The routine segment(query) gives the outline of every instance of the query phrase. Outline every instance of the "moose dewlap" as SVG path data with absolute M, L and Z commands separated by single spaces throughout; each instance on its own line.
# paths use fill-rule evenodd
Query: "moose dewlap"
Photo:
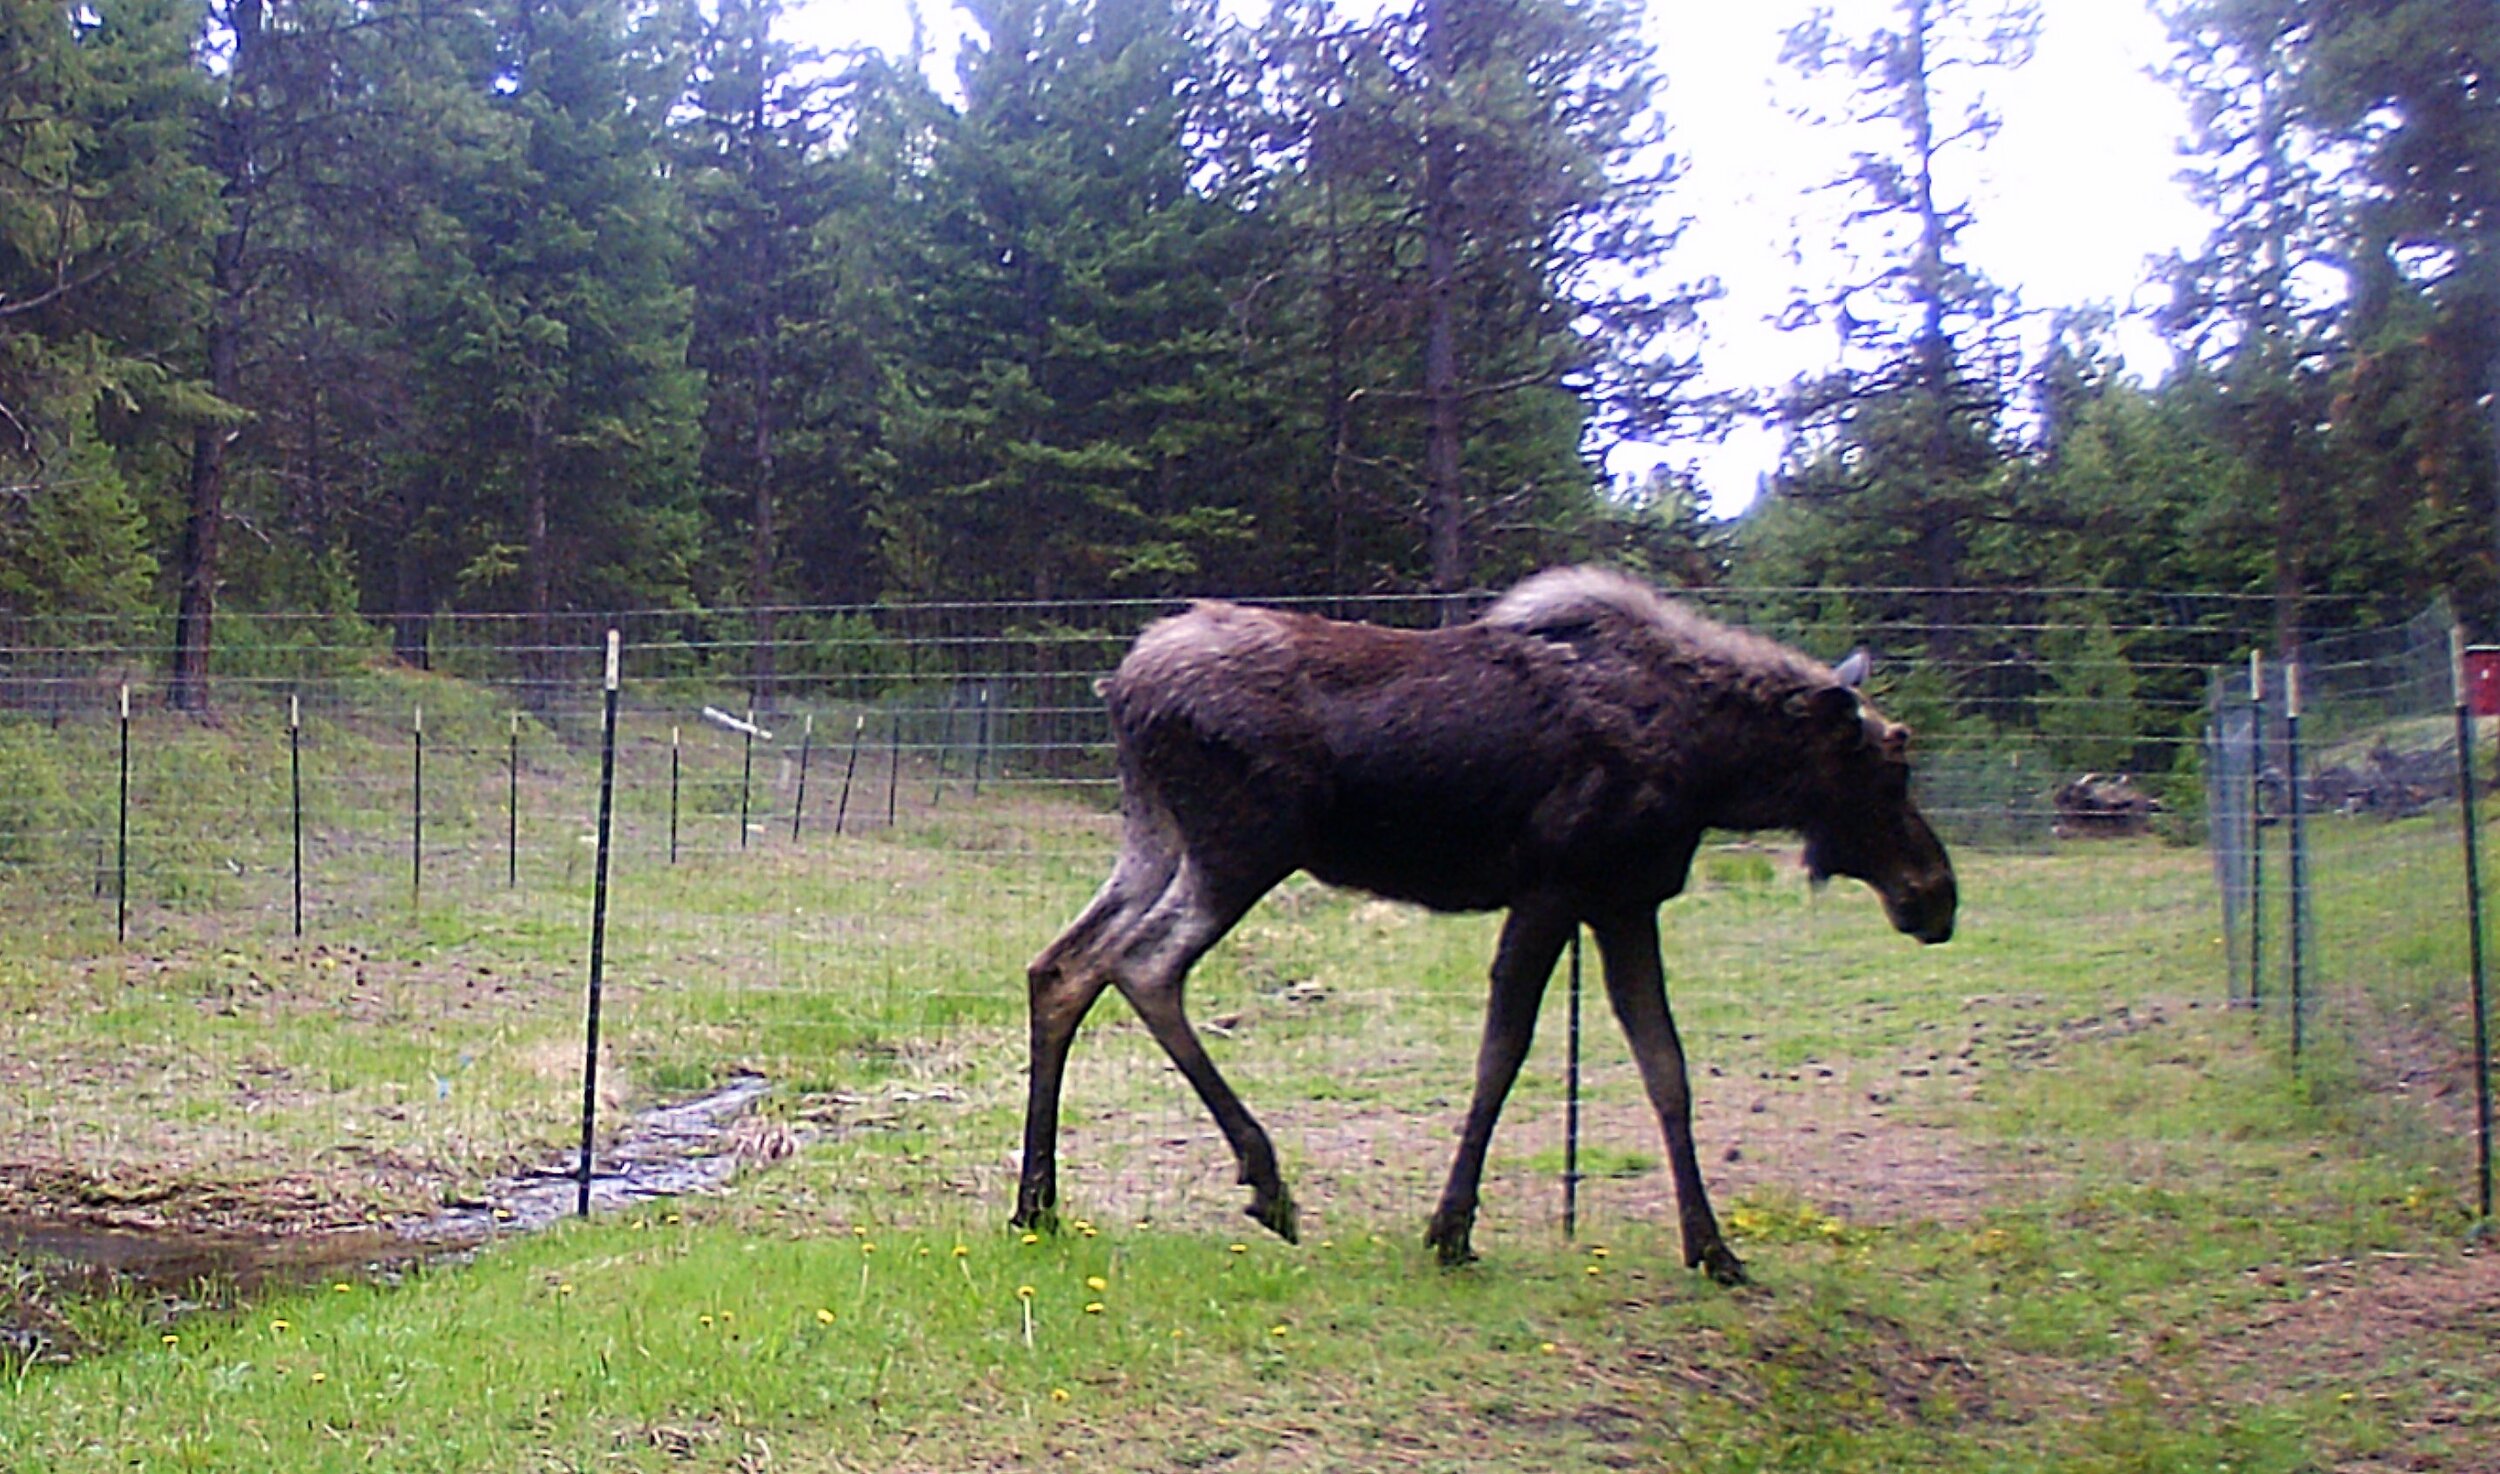
M 1428 1238 L 1446 1264 L 1468 1261 L 1484 1156 L 1561 948 L 1585 923 L 1667 1142 L 1687 1262 L 1730 1284 L 1744 1278 L 1708 1203 L 1693 1144 L 1686 1068 L 1663 988 L 1656 908 L 1680 892 L 1705 829 L 1798 831 L 1813 874 L 1854 876 L 1876 889 L 1895 928 L 1930 943 L 1951 936 L 1957 893 L 1948 854 L 1909 798 L 1908 732 L 1862 700 L 1863 656 L 1833 668 L 1773 641 L 1711 622 L 1624 575 L 1582 567 L 1532 576 L 1467 625 L 1416 632 L 1206 602 L 1148 628 L 1106 686 L 1122 785 L 1123 841 L 1111 875 L 1093 901 L 1029 968 L 1031 1070 L 1016 1223 L 1044 1227 L 1055 1221 L 1057 1120 L 1064 1068 L 1076 1028 L 1105 987 L 1117 987 L 1215 1116 L 1251 1190 L 1250 1217 L 1291 1240 L 1297 1219 L 1269 1138 L 1209 1060 L 1181 1007 L 1185 974 L 1263 895 L 1293 872 L 1440 910 L 1505 910 L 1470 1110 Z

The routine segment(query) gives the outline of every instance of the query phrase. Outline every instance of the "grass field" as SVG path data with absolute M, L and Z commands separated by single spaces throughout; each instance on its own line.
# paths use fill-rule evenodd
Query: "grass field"
M 1437 1270 L 1420 1237 L 1464 1100 L 1492 921 L 1433 918 L 1294 882 L 1260 908 L 1192 982 L 1217 1057 L 1277 1136 L 1306 1219 L 1298 1247 L 1249 1226 L 1218 1138 L 1113 999 L 1079 1043 L 1062 1169 L 1071 1232 L 1033 1241 L 1004 1229 L 1023 1069 L 1021 966 L 1097 881 L 1110 833 L 1097 808 L 1032 791 L 946 796 L 920 783 L 894 829 L 704 846 L 668 866 L 645 785 L 618 866 L 604 1081 L 612 1108 L 688 1093 L 750 1068 L 777 1081 L 766 1112 L 800 1149 L 719 1195 L 658 1204 L 380 1278 L 338 1272 L 162 1295 L 83 1296 L 27 1268 L 4 1291 L 73 1358 L 14 1357 L 0 1411 L 0 1467 L 15 1469 L 1111 1469 L 2478 1470 L 2500 1456 L 2500 1257 L 2468 1248 L 2470 1167 L 2447 1090 L 2429 1104 L 2353 1094 L 2354 1071 L 2288 1072 L 2276 1024 L 2227 1008 L 2206 859 L 2147 841 L 1960 859 L 1966 910 L 1954 943 L 1923 949 L 1889 932 L 1862 888 L 1807 889 L 1783 847 L 1713 849 L 1665 919 L 1670 983 L 1696 1070 L 1705 1173 L 1756 1283 L 1728 1292 L 1681 1268 L 1658 1145 L 1617 1033 L 1592 1005 L 1582 1233 L 1559 1232 L 1562 990 L 1496 1144 L 1474 1268 Z M 577 1120 L 582 935 L 590 878 L 569 830 L 532 851 L 530 884 L 500 889 L 491 744 L 480 744 L 437 900 L 410 906 L 385 878 L 329 902 L 307 943 L 288 937 L 263 866 L 235 869 L 218 901 L 152 906 L 132 947 L 25 886 L 0 894 L 14 943 L 0 973 L 10 1208 L 188 1228 L 251 1223 L 302 1233 L 410 1213 L 547 1158 Z M 2452 905 L 2390 887 L 2377 933 L 2444 969 Z M 2374 832 L 2353 831 L 2334 863 L 2367 872 Z M 2338 956 L 2365 948 L 2370 927 L 2340 927 Z M 2407 1111 L 2410 1132 L 2356 1128 Z

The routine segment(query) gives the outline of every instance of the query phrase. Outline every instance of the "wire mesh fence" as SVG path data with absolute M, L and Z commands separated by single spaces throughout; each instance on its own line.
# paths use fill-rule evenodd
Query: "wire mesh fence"
M 2213 851 L 2225 923 L 2230 997 L 2280 1022 L 2285 1045 L 2325 1099 L 2343 1102 L 2375 1138 L 2420 1138 L 2399 1146 L 2445 1163 L 2463 1179 L 2481 1179 L 2480 1208 L 2488 1216 L 2490 1067 L 2479 975 L 2480 891 L 2471 860 L 2480 816 L 2467 805 L 2477 759 L 2449 609 L 2441 602 L 2400 627 L 2310 640 L 2291 663 L 2252 659 L 2215 675 L 2209 763 Z
M 880 1168 L 944 1201 L 1004 1206 L 1021 1088 L 1024 965 L 1101 881 L 1117 832 L 1107 722 L 1092 686 L 1166 601 L 635 613 L 550 620 L 445 615 L 377 630 L 351 620 L 226 617 L 207 716 L 162 708 L 163 630 L 99 620 L 0 626 L 0 913 L 21 945 L 0 967 L 10 1093 L 0 1110 L 0 1209 L 66 1202 L 137 1214 L 163 1203 L 322 1222 L 421 1214 L 565 1161 L 579 1118 L 605 630 L 623 636 L 601 1117 L 759 1074 L 773 1082 L 786 1130 L 889 1143 Z M 1918 727 L 1923 805 L 1956 849 L 2052 862 L 2115 837 L 2146 845 L 2240 831 L 2229 744 L 2204 738 L 2212 668 L 2248 648 L 2269 611 L 2250 600 L 2095 592 L 1760 591 L 1692 596 L 1708 610 L 1830 656 L 1871 646 L 1879 701 Z M 1197 974 L 1201 1023 L 1225 1068 L 1301 1164 L 1307 1202 L 1404 1215 L 1426 1202 L 1471 1071 L 1492 921 L 1426 916 L 1290 881 Z M 1231 1223 L 1236 1189 L 1220 1136 L 1139 1028 L 1106 1008 L 1080 1046 L 1069 1090 L 1068 1198 L 1143 1220 Z M 1816 974 L 1881 930 L 1871 907 L 1818 904 L 1780 846 L 1728 838 L 1698 866 L 1686 1008 L 1704 1031 L 1744 1027 L 1742 991 L 1712 997 L 1713 970 Z M 1608 1029 L 1588 1034 L 1581 1220 L 1659 1213 L 1665 1189 L 1638 1073 Z M 1553 1224 L 1561 1212 L 1563 1008 L 1560 989 L 1500 1139 L 1485 1223 Z M 2321 848 L 2316 887 L 2391 886 L 2425 818 L 2372 819 Z M 2390 1062 L 2457 1020 L 2431 992 L 2391 981 L 2372 1023 L 2334 1016 Z M 2354 685 L 2315 738 L 2340 755 L 2410 733 L 2396 707 Z M 1309 600 L 1316 612 L 1420 626 L 1443 612 L 1426 598 Z M 2320 907 L 2317 955 L 2359 961 L 2374 936 Z M 2217 870 L 2239 916 L 2262 892 Z M 1708 929 L 1742 915 L 1741 946 Z

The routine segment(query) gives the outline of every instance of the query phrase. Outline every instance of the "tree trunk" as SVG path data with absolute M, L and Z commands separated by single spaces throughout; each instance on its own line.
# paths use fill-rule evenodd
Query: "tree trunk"
M 753 336 L 750 367 L 753 422 L 751 440 L 753 473 L 749 598 L 754 610 L 754 645 L 751 684 L 754 710 L 772 711 L 776 697 L 776 630 L 774 573 L 776 560 L 775 462 L 769 400 L 772 379 L 771 322 L 769 310 L 759 305 L 750 329 Z
M 204 715 L 210 706 L 209 685 L 225 476 L 226 425 L 211 423 L 195 427 L 187 496 L 187 508 L 178 564 L 179 595 L 166 697 L 169 709 Z M 211 358 L 232 357 L 229 335 L 223 324 L 211 328 Z M 217 384 L 218 375 L 212 370 L 212 389 L 223 399 L 226 385 Z
M 2485 365 L 2484 416 L 2493 481 L 2492 489 L 2495 572 L 2500 572 L 2500 341 L 2495 346 Z M 2489 632 L 2500 636 L 2500 584 L 2495 584 L 2495 605 L 2487 614 Z M 2500 328 L 2500 311 L 2494 311 L 2495 328 Z
M 250 89 L 261 60 L 265 13 L 260 0 L 237 0 L 229 13 L 235 42 L 225 101 L 215 121 L 214 161 L 226 210 L 226 227 L 213 242 L 210 265 L 211 307 L 205 343 L 209 392 L 224 405 L 241 403 L 241 344 L 245 314 L 245 250 L 256 192 Z M 226 480 L 226 454 L 233 430 L 226 423 L 208 422 L 194 427 L 183 533 L 177 562 L 178 604 L 165 701 L 170 709 L 198 714 L 207 712 Z
M 548 414 L 544 400 L 533 402 L 526 412 L 522 473 L 525 524 L 526 648 L 522 665 L 526 697 L 538 710 L 552 710 L 554 670 L 553 630 L 554 577 L 547 467 Z
M 1448 97 L 1448 38 L 1442 0 L 1427 0 L 1422 8 L 1425 85 L 1427 108 L 1422 220 L 1426 276 L 1426 327 L 1423 392 L 1428 416 L 1425 461 L 1427 546 L 1432 590 L 1441 597 L 1440 619 L 1446 625 L 1464 618 L 1457 597 L 1469 583 L 1461 473 L 1462 397 L 1456 341 L 1455 307 L 1457 250 L 1454 193 L 1455 141 L 1445 123 L 1453 104 Z
M 1324 179 L 1327 265 L 1322 294 L 1326 305 L 1324 446 L 1326 481 L 1325 587 L 1335 593 L 1348 592 L 1349 521 L 1347 473 L 1351 426 L 1351 385 L 1348 364 L 1351 333 L 1350 293 L 1347 286 L 1343 231 L 1337 186 L 1325 180 L 1329 161 L 1316 157 L 1318 145 L 1315 141 L 1314 173 Z
M 416 534 L 416 517 L 402 498 L 394 564 L 392 655 L 401 665 L 418 670 L 430 669 L 430 638 L 431 598 Z
M 1949 666 L 1962 652 L 1952 589 L 1961 583 L 1965 540 L 1957 519 L 1963 514 L 1959 489 L 1965 477 L 1984 474 L 1985 468 L 1966 466 L 1956 408 L 1958 357 L 1948 332 L 1946 266 L 1949 227 L 1934 192 L 1938 149 L 1932 113 L 1934 81 L 1929 50 L 1933 22 L 1927 0 L 1910 0 L 1903 34 L 1910 51 L 1904 86 L 1914 170 L 1912 184 L 1920 239 L 1911 267 L 1920 319 L 1912 346 L 1918 381 L 1918 404 L 1926 419 L 1925 474 L 1933 487 L 1948 488 L 1944 497 L 1927 494 L 1917 543 L 1931 658 Z

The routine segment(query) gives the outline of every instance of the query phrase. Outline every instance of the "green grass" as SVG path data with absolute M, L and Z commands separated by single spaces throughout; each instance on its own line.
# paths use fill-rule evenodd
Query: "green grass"
M 1704 1171 L 1756 1285 L 1723 1292 L 1680 1267 L 1656 1131 L 1590 968 L 1582 1239 L 1556 1232 L 1563 1005 L 1559 980 L 1491 1161 L 1477 1267 L 1443 1273 L 1418 1242 L 1465 1099 L 1494 921 L 1428 917 L 1293 881 L 1252 915 L 1192 980 L 1211 1051 L 1277 1137 L 1307 1216 L 1300 1247 L 1257 1234 L 1212 1128 L 1114 997 L 1081 1038 L 1069 1091 L 1063 1202 L 1087 1227 L 1030 1243 L 1002 1229 L 1023 1080 L 1023 964 L 1098 883 L 1112 828 L 1097 806 L 1012 787 L 972 800 L 910 777 L 903 826 L 788 840 L 786 810 L 741 853 L 720 812 L 670 866 L 645 754 L 612 896 L 604 1078 L 614 1111 L 760 1067 L 780 1084 L 767 1106 L 809 1144 L 728 1194 L 561 1230 L 389 1280 L 202 1289 L 203 1311 L 12 1281 L 87 1352 L 68 1365 L 14 1363 L 0 1403 L 0 1469 L 1121 1469 L 2272 1470 L 2478 1467 L 2500 1426 L 2491 1259 L 2460 1252 L 2470 1174 L 2446 1094 L 2388 1089 L 2368 1068 L 2394 1032 L 2326 1014 L 2308 1072 L 2287 1071 L 2280 1022 L 2228 1009 L 2205 858 L 2145 841 L 1960 858 L 1966 911 L 1952 945 L 1922 949 L 1890 933 L 1862 887 L 1807 888 L 1778 848 L 1712 850 L 1664 919 L 1670 987 L 1696 1072 Z M 589 872 L 576 836 L 580 754 L 540 756 L 523 886 L 503 887 L 498 750 L 481 738 L 443 777 L 468 784 L 423 908 L 407 904 L 386 802 L 343 829 L 311 943 L 293 943 L 264 867 L 149 905 L 132 949 L 31 882 L 0 883 L 0 1055 L 13 1065 L 7 1139 L 98 1205 L 224 1204 L 205 1216 L 308 1225 L 413 1209 L 560 1148 L 574 1122 Z M 2320 863 L 2369 909 L 2322 923 L 2323 946 L 2383 1021 L 2453 994 L 2452 906 L 2427 885 L 2441 831 L 2412 820 L 2323 832 Z M 331 753 L 356 762 L 387 795 L 388 734 L 338 732 Z

